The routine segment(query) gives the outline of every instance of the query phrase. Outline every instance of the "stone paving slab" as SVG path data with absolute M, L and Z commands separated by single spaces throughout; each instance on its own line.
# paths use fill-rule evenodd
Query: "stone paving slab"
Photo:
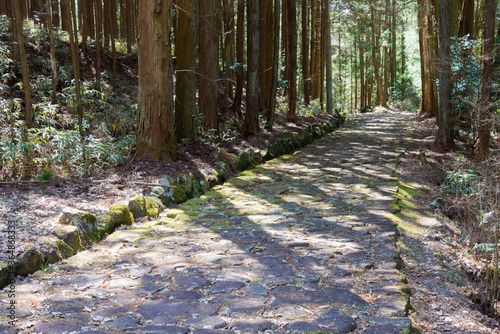
M 377 113 L 358 116 L 344 128 L 291 155 L 284 156 L 245 172 L 202 196 L 166 213 L 166 217 L 126 231 L 115 232 L 99 244 L 45 271 L 38 272 L 18 285 L 18 303 L 25 317 L 17 319 L 16 328 L 23 333 L 264 333 L 348 333 L 364 326 L 371 333 L 399 332 L 412 327 L 407 314 L 409 297 L 400 291 L 403 286 L 397 268 L 399 254 L 395 246 L 397 228 L 392 217 L 394 200 L 399 184 L 392 174 L 409 132 L 404 120 L 409 114 Z M 1 301 L 9 300 L 4 290 L 0 295 Z M 0 327 L 7 334 L 10 329 Z

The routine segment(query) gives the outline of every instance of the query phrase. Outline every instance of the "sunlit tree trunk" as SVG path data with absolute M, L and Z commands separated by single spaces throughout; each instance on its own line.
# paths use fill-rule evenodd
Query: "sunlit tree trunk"
M 96 51 L 96 75 L 95 79 L 99 87 L 101 83 L 101 67 L 102 45 L 102 0 L 95 0 L 95 5 L 96 27 L 95 31 L 96 31 L 95 37 Z
M 170 30 L 172 22 L 171 15 L 171 0 L 164 1 L 148 0 L 139 0 L 138 7 L 138 18 L 139 36 L 138 40 L 139 74 L 138 114 L 137 127 L 137 157 L 147 157 L 157 160 L 176 160 L 176 154 L 172 120 L 171 88 L 172 80 L 170 37 Z
M 326 40 L 325 44 L 326 54 L 326 110 L 328 114 L 333 114 L 333 97 L 332 74 L 332 57 L 331 34 L 330 9 L 330 0 L 325 0 L 326 20 Z M 339 46 L 340 49 L 340 43 Z
M 378 102 L 382 107 L 387 105 L 386 95 L 385 97 L 382 79 L 380 75 L 380 52 L 379 35 L 377 27 L 378 27 L 378 16 L 375 9 L 375 2 L 372 2 L 370 7 L 372 30 L 372 62 L 373 68 L 377 89 Z

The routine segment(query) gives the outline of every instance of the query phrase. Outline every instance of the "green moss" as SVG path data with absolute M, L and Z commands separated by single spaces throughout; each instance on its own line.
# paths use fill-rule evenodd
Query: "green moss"
M 222 199 L 223 197 L 221 194 L 216 191 L 212 190 L 208 192 L 200 197 L 200 199 L 207 201 L 207 200 L 211 200 Z
M 115 222 L 115 226 L 117 227 L 123 225 L 131 225 L 134 223 L 134 219 L 127 206 L 127 205 L 119 203 L 114 205 L 109 208 L 111 215 Z
M 420 196 L 420 192 L 413 186 L 400 180 L 399 179 L 398 188 L 398 193 L 405 197 L 409 199 L 413 198 L 418 197 Z
M 97 222 L 99 233 L 101 239 L 105 234 L 109 234 L 113 232 L 115 228 L 116 224 L 114 219 L 112 215 L 108 214 L 102 214 L 97 217 Z

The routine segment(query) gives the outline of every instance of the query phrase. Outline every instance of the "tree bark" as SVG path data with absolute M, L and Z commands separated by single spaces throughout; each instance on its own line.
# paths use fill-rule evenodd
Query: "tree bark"
M 278 68 L 279 62 L 279 51 L 280 29 L 280 0 L 274 0 L 274 37 L 273 54 L 272 81 L 269 100 L 270 102 L 270 107 L 267 113 L 267 128 L 270 132 L 273 126 L 274 116 L 276 106 L 276 102 L 277 82 L 279 70 Z
M 15 39 L 18 46 L 20 62 L 21 64 L 22 79 L 24 96 L 25 112 L 25 123 L 28 128 L 32 126 L 33 120 L 33 116 L 31 90 L 29 72 L 29 66 L 28 64 L 22 27 L 23 27 L 21 11 L 18 1 L 14 1 L 13 6 L 13 10 L 14 18 L 16 29 L 16 34 Z
M 51 99 L 53 104 L 57 104 L 57 68 L 55 52 L 55 47 L 53 27 L 52 18 L 52 9 L 51 0 L 46 0 L 47 16 L 47 22 L 49 38 L 50 52 L 50 58 L 52 78 L 52 86 Z
M 439 7 L 439 61 L 439 104 L 438 127 L 438 131 L 435 140 L 435 144 L 439 146 L 448 147 L 454 146 L 454 140 L 453 133 L 454 129 L 451 105 L 450 97 L 451 91 L 451 61 L 450 56 L 451 52 L 450 39 L 450 0 L 439 0 L 438 9 Z
M 247 91 L 246 106 L 245 119 L 242 133 L 244 137 L 256 134 L 260 131 L 258 118 L 259 106 L 259 0 L 247 0 L 247 25 L 248 27 L 247 42 L 248 49 L 247 54 L 248 67 L 247 80 Z
M 303 84 L 304 102 L 307 107 L 310 103 L 310 96 L 309 87 L 310 83 L 309 72 L 309 43 L 308 39 L 309 37 L 308 14 L 308 0 L 302 0 L 302 14 L 301 12 L 302 28 L 301 40 L 302 50 L 302 63 L 301 61 Z
M 289 3 L 287 7 L 288 11 L 288 23 L 287 27 L 289 30 L 288 34 L 289 42 L 289 47 L 288 52 L 286 57 L 287 61 L 288 73 L 288 84 L 289 92 L 288 99 L 289 105 L 287 115 L 287 121 L 292 122 L 296 122 L 297 90 L 297 31 L 296 8 L 296 0 L 289 0 Z
M 378 41 L 379 37 L 377 26 L 378 16 L 375 9 L 375 2 L 372 2 L 370 6 L 371 19 L 372 27 L 372 62 L 373 68 L 377 89 L 377 93 L 378 101 L 381 106 L 387 106 L 387 102 L 386 97 L 384 93 L 383 83 L 380 74 L 380 46 Z
M 175 130 L 177 141 L 187 140 L 192 141 L 196 139 L 194 116 L 196 112 L 196 48 L 197 38 L 196 34 L 197 26 L 198 10 L 197 5 L 198 1 L 194 0 L 178 0 L 179 12 L 176 45 L 175 49 L 177 62 L 176 69 L 176 88 L 175 111 Z
M 241 107 L 243 90 L 244 82 L 244 55 L 245 49 L 244 45 L 245 29 L 245 24 L 244 20 L 245 16 L 245 0 L 238 0 L 237 19 L 237 25 L 236 48 L 236 60 L 237 64 L 236 68 L 236 83 L 235 96 L 232 108 L 233 112 L 241 118 L 242 116 Z
M 164 1 L 148 0 L 139 0 L 138 7 L 138 24 L 139 30 L 138 47 L 139 85 L 137 135 L 137 157 L 146 157 L 161 161 L 166 160 L 176 160 L 175 143 L 172 122 L 171 86 L 172 82 L 171 53 L 169 35 L 171 24 L 171 0 Z
M 326 108 L 327 114 L 333 114 L 333 97 L 332 74 L 332 57 L 331 34 L 330 9 L 330 0 L 325 0 L 326 20 L 326 39 L 325 43 L 326 53 Z M 340 49 L 340 43 L 339 46 Z M 340 66 L 339 69 L 340 72 Z
M 199 1 L 200 20 L 199 24 L 200 44 L 199 63 L 200 67 L 199 92 L 199 112 L 203 115 L 204 126 L 206 131 L 217 130 L 218 87 L 219 71 L 219 39 L 221 22 L 218 22 L 220 5 L 220 0 L 213 0 L 209 1 Z
M 491 98 L 492 86 L 494 81 L 495 63 L 495 24 L 497 0 L 485 0 L 484 24 L 483 43 L 482 71 L 481 78 L 481 89 L 479 119 L 480 122 L 478 132 L 479 140 L 477 148 L 477 156 L 478 160 L 483 161 L 487 159 L 490 151 L 490 144 L 492 123 L 492 119 L 494 108 L 494 104 Z
M 102 0 L 95 0 L 95 6 L 96 14 L 95 12 L 96 20 L 96 36 L 95 40 L 96 46 L 96 68 L 95 79 L 100 88 L 101 82 L 101 69 L 102 43 Z

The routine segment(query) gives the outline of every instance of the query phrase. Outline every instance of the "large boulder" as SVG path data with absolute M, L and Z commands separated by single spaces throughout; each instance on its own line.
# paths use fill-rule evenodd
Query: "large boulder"
M 25 247 L 25 251 L 18 257 L 17 262 L 17 266 L 16 273 L 21 276 L 26 276 L 35 272 L 41 269 L 43 269 L 44 265 L 44 256 L 39 248 L 32 244 L 28 243 Z
M 100 241 L 99 232 L 97 222 L 97 218 L 95 215 L 88 212 L 68 207 L 64 209 L 60 215 L 58 220 L 60 224 L 65 225 L 72 225 L 77 227 L 80 233 L 80 237 L 83 245 L 88 245 L 94 242 Z
M 67 258 L 73 255 L 73 249 L 67 244 L 63 241 L 56 237 L 48 236 L 43 236 L 36 239 L 36 242 L 40 250 L 43 254 L 45 263 L 55 263 Z
M 72 248 L 73 255 L 77 253 L 78 251 L 82 250 L 82 244 L 79 231 L 76 226 L 68 225 L 64 225 L 66 226 L 61 226 L 55 229 L 53 233 L 57 238 L 63 241 Z

